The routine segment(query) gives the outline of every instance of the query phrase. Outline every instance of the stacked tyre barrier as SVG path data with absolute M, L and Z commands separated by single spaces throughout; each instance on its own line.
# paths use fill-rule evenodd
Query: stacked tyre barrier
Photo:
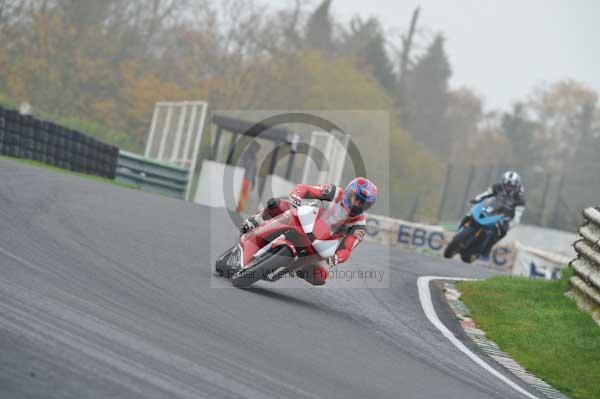
M 33 160 L 76 172 L 90 174 L 114 179 L 119 151 L 118 147 L 106 144 L 84 134 L 47 121 L 37 119 L 28 115 L 22 115 L 17 111 L 0 107 L 0 155 Z
M 588 208 L 583 211 L 584 222 L 579 230 L 582 239 L 575 242 L 574 247 L 577 253 L 577 258 L 570 262 L 570 266 L 574 269 L 575 274 L 570 280 L 573 290 L 581 297 L 589 301 L 592 305 L 600 307 L 600 207 Z

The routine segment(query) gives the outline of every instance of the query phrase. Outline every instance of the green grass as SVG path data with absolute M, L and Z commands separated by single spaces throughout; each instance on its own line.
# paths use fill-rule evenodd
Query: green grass
M 102 183 L 116 185 L 122 187 L 133 189 L 137 189 L 137 187 L 111 179 L 89 174 L 75 172 L 43 163 L 37 161 L 24 159 L 5 156 L 0 156 L 0 159 L 4 159 L 48 170 L 55 172 L 60 173 L 68 174 L 84 178 Z
M 525 368 L 573 399 L 600 399 L 600 328 L 589 315 L 578 310 L 574 301 L 563 295 L 569 288 L 568 278 L 573 274 L 568 269 L 560 281 L 553 282 L 510 277 L 498 277 L 483 281 L 460 283 L 458 287 L 463 294 L 461 298 L 471 311 L 472 317 L 488 336 Z

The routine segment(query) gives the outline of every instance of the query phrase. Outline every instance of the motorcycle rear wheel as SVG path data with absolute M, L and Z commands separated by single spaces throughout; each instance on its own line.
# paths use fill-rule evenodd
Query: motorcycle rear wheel
M 239 271 L 232 276 L 232 284 L 238 288 L 246 288 L 258 281 L 262 279 L 269 274 L 281 267 L 283 262 L 290 262 L 293 256 L 291 250 L 287 247 L 283 247 L 273 252 L 271 252 L 256 260 L 253 260 L 251 265 Z

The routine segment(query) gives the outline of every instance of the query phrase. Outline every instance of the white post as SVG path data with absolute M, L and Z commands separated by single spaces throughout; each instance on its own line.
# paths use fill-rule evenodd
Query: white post
M 180 106 L 180 111 L 178 124 L 176 133 L 175 140 L 171 153 L 170 161 L 181 165 L 181 162 L 178 162 L 178 158 L 181 146 L 181 143 L 184 126 L 186 114 L 187 114 L 187 102 L 182 102 Z M 185 162 L 185 159 L 182 161 Z
M 327 143 L 325 147 L 324 153 L 325 159 L 328 165 L 329 170 L 324 173 L 319 172 L 319 179 L 318 184 L 324 184 L 329 182 L 333 171 L 334 166 L 333 157 L 332 158 L 334 146 L 333 146 L 335 138 L 334 138 L 332 133 L 328 133 L 327 139 Z
M 333 168 L 333 173 L 330 180 L 332 183 L 339 186 L 340 184 L 343 171 L 345 164 L 347 152 L 347 148 L 349 141 L 349 135 L 343 133 L 341 139 L 338 134 L 334 136 L 336 141 L 335 146 L 335 150 L 333 156 L 334 161 L 332 162 Z
M 311 161 L 314 162 L 313 158 L 312 160 L 313 151 L 313 147 L 315 143 L 315 132 L 312 132 L 308 151 L 305 157 L 305 161 L 303 170 L 302 179 L 301 181 L 306 184 L 312 184 L 307 181 L 309 172 L 310 164 Z
M 192 163 L 190 166 L 185 198 L 188 200 L 190 199 L 191 192 L 191 186 L 193 179 L 197 161 L 199 148 L 204 128 L 208 105 L 206 102 L 201 103 L 202 108 L 200 121 L 195 141 L 194 148 L 192 156 Z
M 186 163 L 189 164 L 188 160 L 190 155 L 189 152 L 195 123 L 197 114 L 198 105 L 194 103 L 192 106 L 192 111 L 189 122 L 188 127 L 184 148 L 183 157 Z
M 151 125 L 149 132 L 149 137 L 148 137 L 144 156 L 147 158 L 150 157 L 151 148 L 152 146 L 154 137 L 159 113 L 160 113 L 160 105 L 156 104 L 154 109 L 153 114 Z
M 158 159 L 159 161 L 163 161 L 165 147 L 170 125 L 172 114 L 172 109 L 173 111 L 172 105 L 169 105 L 167 111 L 167 115 L 161 139 L 159 148 Z

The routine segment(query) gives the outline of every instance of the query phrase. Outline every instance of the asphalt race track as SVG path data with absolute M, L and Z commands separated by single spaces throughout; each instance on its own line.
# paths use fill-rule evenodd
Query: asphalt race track
M 389 272 L 389 288 L 360 288 L 343 289 L 358 282 L 339 279 L 324 287 L 311 288 L 303 281 L 285 281 L 295 289 L 259 282 L 253 290 L 236 290 L 221 280 L 211 282 L 210 258 L 233 244 L 234 235 L 227 214 L 193 204 L 0 160 L 0 398 L 17 398 L 346 398 L 499 399 L 523 397 L 462 354 L 425 318 L 418 299 L 417 278 L 422 275 L 488 277 L 493 271 L 435 258 L 403 253 L 373 244 L 363 243 L 345 269 L 373 267 Z

